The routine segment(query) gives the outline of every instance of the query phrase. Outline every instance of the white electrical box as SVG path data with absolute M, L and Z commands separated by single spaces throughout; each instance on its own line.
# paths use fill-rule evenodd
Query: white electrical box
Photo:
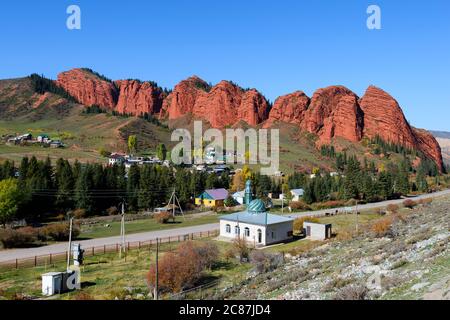
M 42 294 L 46 296 L 50 296 L 61 293 L 62 289 L 63 281 L 63 273 L 59 272 L 51 272 L 42 275 Z

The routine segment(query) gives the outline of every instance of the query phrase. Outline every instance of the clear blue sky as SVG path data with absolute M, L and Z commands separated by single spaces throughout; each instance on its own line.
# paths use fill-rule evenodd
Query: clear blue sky
M 36 71 L 54 79 L 58 72 L 75 67 L 89 67 L 113 79 L 132 78 L 157 81 L 161 86 L 172 87 L 181 80 L 195 74 L 214 84 L 223 79 L 235 81 L 244 87 L 256 87 L 272 101 L 278 96 L 300 89 L 311 95 L 315 89 L 334 84 L 345 85 L 361 96 L 368 85 L 373 84 L 391 93 L 400 103 L 413 126 L 450 131 L 450 0 L 413 1 L 409 0 L 288 0 L 284 1 L 244 0 L 211 1 L 139 0 L 129 1 L 79 0 L 31 1 L 0 1 L 0 78 L 22 77 Z M 382 31 L 371 31 L 366 28 L 366 10 L 369 4 L 378 4 L 382 10 Z M 66 27 L 66 8 L 71 4 L 80 5 L 82 12 L 82 31 L 69 31 Z

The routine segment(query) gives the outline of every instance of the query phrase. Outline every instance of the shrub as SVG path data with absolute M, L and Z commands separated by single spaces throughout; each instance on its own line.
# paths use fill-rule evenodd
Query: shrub
M 155 213 L 154 217 L 158 223 L 163 224 L 164 224 L 168 223 L 171 218 L 173 222 L 174 220 L 174 218 L 171 213 L 167 212 L 161 212 L 156 214 Z
M 117 207 L 113 206 L 109 208 L 106 211 L 109 216 L 118 215 L 119 213 L 119 211 Z
M 408 199 L 403 202 L 404 207 L 411 209 L 412 209 L 417 206 L 417 203 L 414 201 L 410 199 Z
M 50 224 L 44 227 L 40 228 L 39 233 L 39 237 L 43 240 L 66 241 L 69 239 L 70 227 L 69 223 L 53 223 L 55 224 Z M 80 234 L 80 230 L 78 226 L 74 225 L 72 231 L 72 239 L 75 239 Z
M 247 243 L 245 239 L 237 236 L 233 242 L 233 248 L 236 255 L 237 256 L 239 257 L 240 262 L 243 262 L 244 260 L 248 260 L 250 252 L 250 248 L 249 248 Z
M 86 215 L 86 210 L 82 209 L 77 209 L 72 212 L 74 218 L 77 219 L 83 219 Z
M 304 222 L 308 222 L 317 223 L 319 222 L 319 219 L 312 217 L 302 217 L 294 220 L 293 229 L 294 232 L 299 233 L 303 233 L 303 226 Z
M 11 229 L 0 229 L 0 241 L 5 249 L 12 248 L 20 248 L 29 247 L 37 240 L 36 231 L 31 227 L 25 227 L 17 230 Z
M 367 300 L 368 290 L 366 286 L 360 285 L 348 285 L 338 291 L 335 297 L 336 300 Z
M 216 262 L 218 255 L 218 250 L 215 245 L 199 244 L 190 241 L 181 244 L 175 251 L 166 253 L 159 262 L 158 282 L 161 292 L 179 292 L 194 285 L 202 276 L 204 270 Z M 147 279 L 150 290 L 154 287 L 156 271 L 155 265 L 152 265 L 147 275 Z
M 335 208 L 344 206 L 347 204 L 343 201 L 336 200 L 334 201 L 328 201 L 314 204 L 314 208 L 315 210 L 319 210 Z
M 390 217 L 385 217 L 373 223 L 372 227 L 371 228 L 372 232 L 374 233 L 376 237 L 383 237 L 389 234 L 391 230 L 393 219 Z
M 256 273 L 263 273 L 275 270 L 278 267 L 283 264 L 283 258 L 282 254 L 274 254 L 266 253 L 260 250 L 253 250 L 250 255 L 250 262 L 254 265 Z
M 305 202 L 301 201 L 293 201 L 288 205 L 294 210 L 307 211 L 311 209 Z
M 399 210 L 399 206 L 395 204 L 391 204 L 387 206 L 387 211 L 391 213 L 395 213 Z

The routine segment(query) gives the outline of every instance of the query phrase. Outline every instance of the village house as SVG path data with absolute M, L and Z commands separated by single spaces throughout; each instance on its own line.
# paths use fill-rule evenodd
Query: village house
M 228 198 L 229 192 L 225 189 L 222 188 L 218 189 L 214 189 L 206 190 L 200 195 L 195 199 L 195 204 L 199 206 L 212 207 L 220 207 L 224 206 L 224 201 Z
M 291 240 L 293 237 L 293 219 L 278 215 L 268 213 L 265 205 L 263 201 L 259 199 L 252 200 L 251 191 L 251 183 L 247 180 L 245 194 L 245 202 L 247 205 L 247 210 L 223 216 L 220 219 L 220 238 L 228 240 L 232 240 L 241 237 L 256 247 L 260 247 Z
M 40 143 L 48 143 L 50 139 L 49 135 L 45 134 L 41 134 L 37 136 L 37 141 Z
M 332 234 L 332 225 L 330 224 L 326 224 L 314 223 L 305 221 L 303 224 L 304 233 L 306 237 L 312 240 L 325 240 L 331 238 Z
M 122 155 L 116 153 L 109 155 L 108 163 L 111 167 L 112 166 L 116 164 L 119 165 L 124 163 L 125 161 L 125 157 Z

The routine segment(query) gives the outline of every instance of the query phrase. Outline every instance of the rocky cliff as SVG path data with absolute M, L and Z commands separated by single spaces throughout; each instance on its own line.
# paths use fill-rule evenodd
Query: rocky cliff
M 116 105 L 118 96 L 118 91 L 115 85 L 111 82 L 104 79 L 98 75 L 87 69 L 73 69 L 59 74 L 56 83 L 63 88 L 80 103 L 87 106 L 96 105 L 110 109 L 114 109 Z
M 117 112 L 127 114 L 138 115 L 146 113 L 151 114 L 159 114 L 166 96 L 164 92 L 154 84 L 149 82 L 143 82 L 136 80 L 123 80 L 114 82 L 119 89 L 119 95 L 117 104 L 115 108 Z
M 442 168 L 442 157 L 439 145 L 435 138 L 424 130 L 412 128 L 407 121 L 397 101 L 385 91 L 371 85 L 361 98 L 344 86 L 332 86 L 317 90 L 310 99 L 304 92 L 299 91 L 277 98 L 272 108 L 264 96 L 255 89 L 244 89 L 230 81 L 222 81 L 213 87 L 195 75 L 177 84 L 169 96 L 153 83 L 134 80 L 121 80 L 113 82 L 88 69 L 75 69 L 60 74 L 56 83 L 62 87 L 83 105 L 96 105 L 115 110 L 120 113 L 139 115 L 146 113 L 158 116 L 162 119 L 174 120 L 188 114 L 208 121 L 212 127 L 221 128 L 234 125 L 242 121 L 252 126 L 263 124 L 267 128 L 278 122 L 294 124 L 303 130 L 315 134 L 318 138 L 317 145 L 328 144 L 336 138 L 342 138 L 354 142 L 361 141 L 362 137 L 372 138 L 378 135 L 384 140 L 419 150 L 432 159 Z

